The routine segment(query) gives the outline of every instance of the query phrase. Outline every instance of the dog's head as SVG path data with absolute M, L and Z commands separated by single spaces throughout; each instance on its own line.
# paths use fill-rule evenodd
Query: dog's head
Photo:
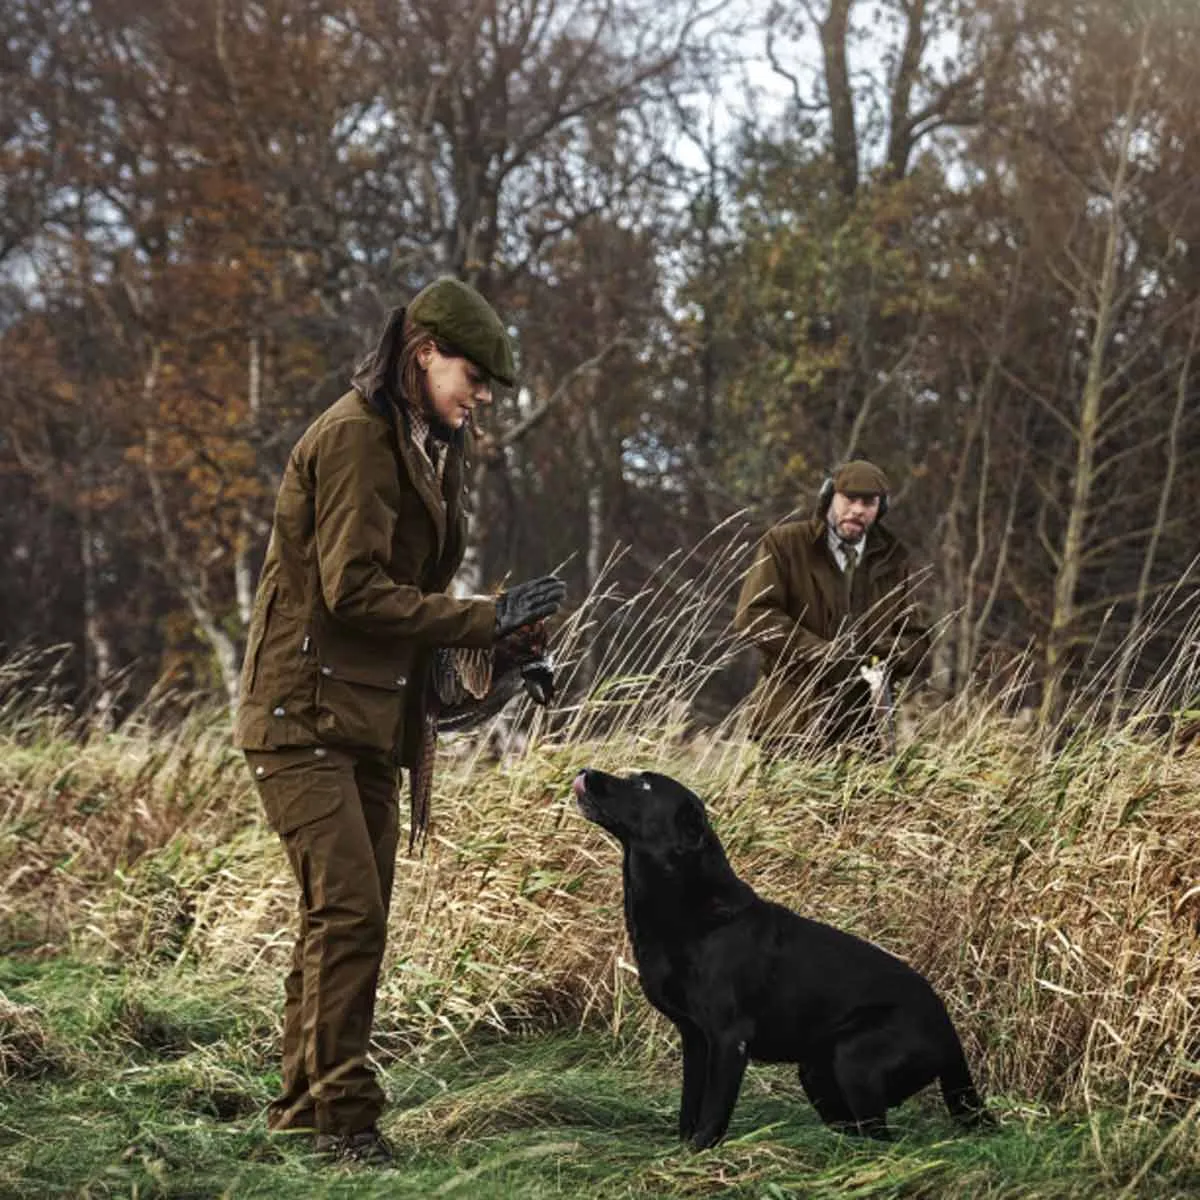
M 643 772 L 621 777 L 586 768 L 575 779 L 572 786 L 581 813 L 617 838 L 626 849 L 647 851 L 657 856 L 672 856 L 697 852 L 716 841 L 700 798 L 679 782 L 665 775 Z

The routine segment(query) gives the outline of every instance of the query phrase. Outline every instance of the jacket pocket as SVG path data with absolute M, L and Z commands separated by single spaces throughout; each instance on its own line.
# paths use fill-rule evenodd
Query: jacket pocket
M 315 660 L 311 651 L 305 614 L 288 606 L 286 595 L 274 592 L 269 598 L 269 611 L 266 616 L 253 667 L 252 693 L 257 704 L 276 718 L 284 716 L 299 718 L 311 713 Z
M 408 681 L 407 674 L 391 664 L 342 666 L 326 662 L 318 667 L 316 702 L 317 713 L 316 728 L 322 740 L 332 743 L 391 751 L 394 747 L 402 718 Z
M 272 751 L 247 751 L 246 755 L 270 826 L 278 835 L 285 836 L 304 826 L 331 815 L 341 806 L 347 759 L 324 747 L 304 747 Z
M 272 582 L 262 604 L 255 607 L 249 630 L 245 657 L 241 692 L 244 696 L 252 693 L 259 674 L 259 663 L 266 634 L 278 593 L 278 585 Z

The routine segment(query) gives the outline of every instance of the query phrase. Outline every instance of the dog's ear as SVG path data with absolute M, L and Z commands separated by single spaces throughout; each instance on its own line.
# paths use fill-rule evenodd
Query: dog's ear
M 675 817 L 676 830 L 681 844 L 686 850 L 695 850 L 703 845 L 707 832 L 707 825 L 703 812 L 693 804 L 683 804 L 677 811 Z

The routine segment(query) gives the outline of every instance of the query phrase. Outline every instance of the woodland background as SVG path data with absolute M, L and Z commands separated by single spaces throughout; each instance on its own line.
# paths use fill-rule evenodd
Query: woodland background
M 341 393 L 387 310 L 439 272 L 469 278 L 513 324 L 521 383 L 488 413 L 465 588 L 562 567 L 577 600 L 601 583 L 618 602 L 681 547 L 700 571 L 721 521 L 746 548 L 771 522 L 808 507 L 826 470 L 854 452 L 880 461 L 894 481 L 892 524 L 928 568 L 922 596 L 943 630 L 928 675 L 948 695 L 1020 655 L 1032 668 L 1024 701 L 1054 713 L 1082 670 L 1104 663 L 1116 698 L 1195 651 L 1200 465 L 1200 6 L 1193 0 L 657 0 L 4 0 L 0 13 L 0 640 L 8 650 L 68 646 L 58 685 L 96 714 L 117 713 L 166 688 L 231 700 L 279 471 L 304 424 Z M 737 592 L 732 581 L 704 617 L 724 629 Z

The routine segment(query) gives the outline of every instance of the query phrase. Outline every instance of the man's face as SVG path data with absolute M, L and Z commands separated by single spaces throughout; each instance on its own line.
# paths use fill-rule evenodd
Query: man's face
M 456 430 L 469 420 L 476 407 L 489 404 L 493 401 L 492 384 L 483 371 L 466 358 L 445 354 L 430 341 L 418 351 L 418 362 L 425 371 L 426 392 L 430 416 L 434 422 L 450 430 Z
M 835 490 L 828 513 L 827 520 L 837 535 L 845 541 L 856 542 L 863 537 L 878 517 L 880 504 L 880 494 L 848 493 Z

